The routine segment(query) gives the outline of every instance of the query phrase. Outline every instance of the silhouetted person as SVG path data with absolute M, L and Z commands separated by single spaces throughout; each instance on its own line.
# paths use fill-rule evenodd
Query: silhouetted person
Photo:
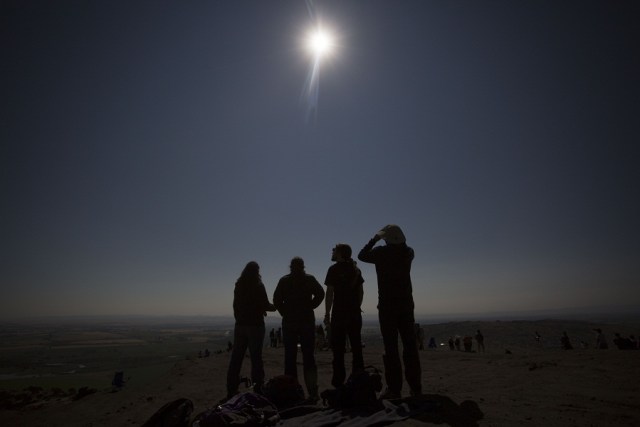
M 277 342 L 275 330 L 273 327 L 272 330 L 270 332 L 270 347 L 275 348 L 277 347 Z
M 416 323 L 414 327 L 415 327 L 415 332 L 419 350 L 424 350 L 424 345 L 425 335 L 424 330 L 419 323 Z
M 325 280 L 326 289 L 325 312 L 325 323 L 330 325 L 331 333 L 331 347 L 333 354 L 332 366 L 333 372 L 331 384 L 337 388 L 342 386 L 346 380 L 345 356 L 347 339 L 351 345 L 352 355 L 352 372 L 364 371 L 361 332 L 362 325 L 361 306 L 363 295 L 363 279 L 360 271 L 351 257 L 353 252 L 348 244 L 338 244 L 333 248 L 331 260 L 336 262 L 328 269 Z
M 570 340 L 566 332 L 565 330 L 561 338 L 561 342 L 562 348 L 566 350 L 570 350 L 574 348 L 573 347 L 570 342 Z
M 596 338 L 596 349 L 608 349 L 608 344 L 606 338 L 601 329 L 598 328 L 593 330 L 597 334 Z
M 233 307 L 235 320 L 234 335 L 234 346 L 230 344 L 231 356 L 227 376 L 227 398 L 237 394 L 240 381 L 240 373 L 243 360 L 248 348 L 251 361 L 251 380 L 255 384 L 254 390 L 260 392 L 263 384 L 265 375 L 262 357 L 262 351 L 265 333 L 264 317 L 266 316 L 266 311 L 275 311 L 275 307 L 269 303 L 265 288 L 262 282 L 259 270 L 259 265 L 252 260 L 245 267 L 235 285 Z
M 485 352 L 484 341 L 484 337 L 480 330 L 477 330 L 477 332 L 475 336 L 475 339 L 477 343 L 478 347 L 478 352 Z
M 322 350 L 327 347 L 326 344 L 326 340 L 325 331 L 322 325 L 320 324 L 316 326 L 316 350 Z
M 378 283 L 378 300 L 379 320 L 385 351 L 383 358 L 385 378 L 387 385 L 387 389 L 381 398 L 397 398 L 401 396 L 402 382 L 402 366 L 399 352 L 398 335 L 402 341 L 405 378 L 410 387 L 410 395 L 420 395 L 422 391 L 420 361 L 414 328 L 415 320 L 411 278 L 410 274 L 414 251 L 406 243 L 406 239 L 401 229 L 396 225 L 387 225 L 381 230 L 363 247 L 358 256 L 361 261 L 375 264 Z M 380 239 L 385 239 L 386 245 L 373 248 Z
M 465 353 L 466 352 L 470 352 L 472 351 L 472 347 L 473 339 L 471 336 L 465 336 L 463 339 L 463 344 Z
M 112 385 L 120 390 L 123 386 L 124 388 L 125 383 L 123 371 L 118 371 L 114 373 L 114 377 L 112 381 Z
M 453 337 L 450 337 L 448 341 L 448 344 L 451 351 L 453 351 L 455 350 L 455 346 Z
M 317 368 L 314 354 L 315 344 L 315 322 L 314 309 L 320 305 L 324 298 L 324 290 L 314 276 L 305 273 L 304 261 L 298 257 L 291 259 L 289 274 L 281 278 L 275 290 L 273 300 L 275 306 L 282 316 L 282 328 L 285 357 L 285 374 L 297 378 L 297 344 L 300 343 L 303 357 L 304 380 L 310 400 L 318 401 Z
M 635 346 L 631 339 L 623 337 L 618 333 L 615 333 L 615 337 L 613 341 L 617 348 L 621 350 L 626 350 L 635 349 Z

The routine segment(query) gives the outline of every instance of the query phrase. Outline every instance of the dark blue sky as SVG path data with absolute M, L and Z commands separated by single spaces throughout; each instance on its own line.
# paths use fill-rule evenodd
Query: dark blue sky
M 231 314 L 233 283 L 248 260 L 259 262 L 269 295 L 295 255 L 306 259 L 307 271 L 323 282 L 334 243 L 349 242 L 356 253 L 376 231 L 389 222 L 401 225 L 416 253 L 413 274 L 417 313 L 435 314 L 530 310 L 570 307 L 639 305 L 640 297 L 640 231 L 638 123 L 640 110 L 639 7 L 636 2 L 478 1 L 315 1 L 317 18 L 335 30 L 339 47 L 321 67 L 318 107 L 313 120 L 305 121 L 306 101 L 301 96 L 312 58 L 302 47 L 302 39 L 313 23 L 303 1 L 13 1 L 2 1 L 0 27 L 1 65 L 1 311 L 4 316 L 54 314 Z M 365 314 L 374 314 L 377 295 L 374 268 L 362 264 L 365 281 Z

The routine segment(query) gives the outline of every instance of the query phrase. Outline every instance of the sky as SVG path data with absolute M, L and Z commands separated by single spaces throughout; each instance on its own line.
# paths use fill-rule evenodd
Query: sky
M 355 255 L 380 228 L 389 223 L 401 225 L 415 254 L 412 275 L 416 314 L 482 313 L 599 307 L 638 307 L 640 300 L 639 152 L 640 74 L 639 3 L 631 1 L 314 1 L 52 1 L 8 0 L 0 5 L 0 221 L 0 311 L 2 317 L 65 315 L 231 315 L 234 283 L 247 261 L 258 261 L 269 297 L 295 255 L 304 258 L 308 272 L 323 283 L 335 243 L 350 243 Z M 303 47 L 307 32 L 319 25 L 334 31 L 335 50 L 320 63 L 316 100 L 304 91 L 314 57 Z M 365 280 L 364 315 L 376 315 L 377 289 L 374 266 L 359 263 Z

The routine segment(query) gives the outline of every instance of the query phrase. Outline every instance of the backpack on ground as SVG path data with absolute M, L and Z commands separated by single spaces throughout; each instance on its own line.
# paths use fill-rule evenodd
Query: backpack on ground
M 382 380 L 381 371 L 372 366 L 368 366 L 362 371 L 351 374 L 344 385 L 336 389 L 329 389 L 322 392 L 321 395 L 324 405 L 334 408 L 346 408 L 363 407 L 378 408 L 381 404 L 377 397 L 377 393 L 382 390 Z
M 272 426 L 278 423 L 280 420 L 277 407 L 265 397 L 256 393 L 250 392 L 238 393 L 223 404 L 219 405 L 215 408 L 204 411 L 196 416 L 192 425 L 194 427 L 223 427 L 231 425 L 253 426 Z
M 303 388 L 299 383 L 296 378 L 288 375 L 279 375 L 267 381 L 263 388 L 263 395 L 275 404 L 278 409 L 283 409 L 298 405 L 304 401 L 305 397 Z

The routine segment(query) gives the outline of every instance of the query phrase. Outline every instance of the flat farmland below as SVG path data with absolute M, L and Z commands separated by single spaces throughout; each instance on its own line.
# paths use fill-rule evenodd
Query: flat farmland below
M 204 325 L 194 324 L 178 327 L 162 324 L 90 323 L 81 325 L 71 324 L 44 325 L 40 324 L 4 325 L 0 331 L 0 390 L 18 390 L 30 387 L 55 388 L 64 389 L 86 387 L 101 389 L 109 388 L 115 372 L 123 370 L 125 379 L 133 386 L 142 385 L 168 370 L 179 360 L 195 358 L 207 348 L 211 353 L 225 351 L 231 328 L 227 325 Z

